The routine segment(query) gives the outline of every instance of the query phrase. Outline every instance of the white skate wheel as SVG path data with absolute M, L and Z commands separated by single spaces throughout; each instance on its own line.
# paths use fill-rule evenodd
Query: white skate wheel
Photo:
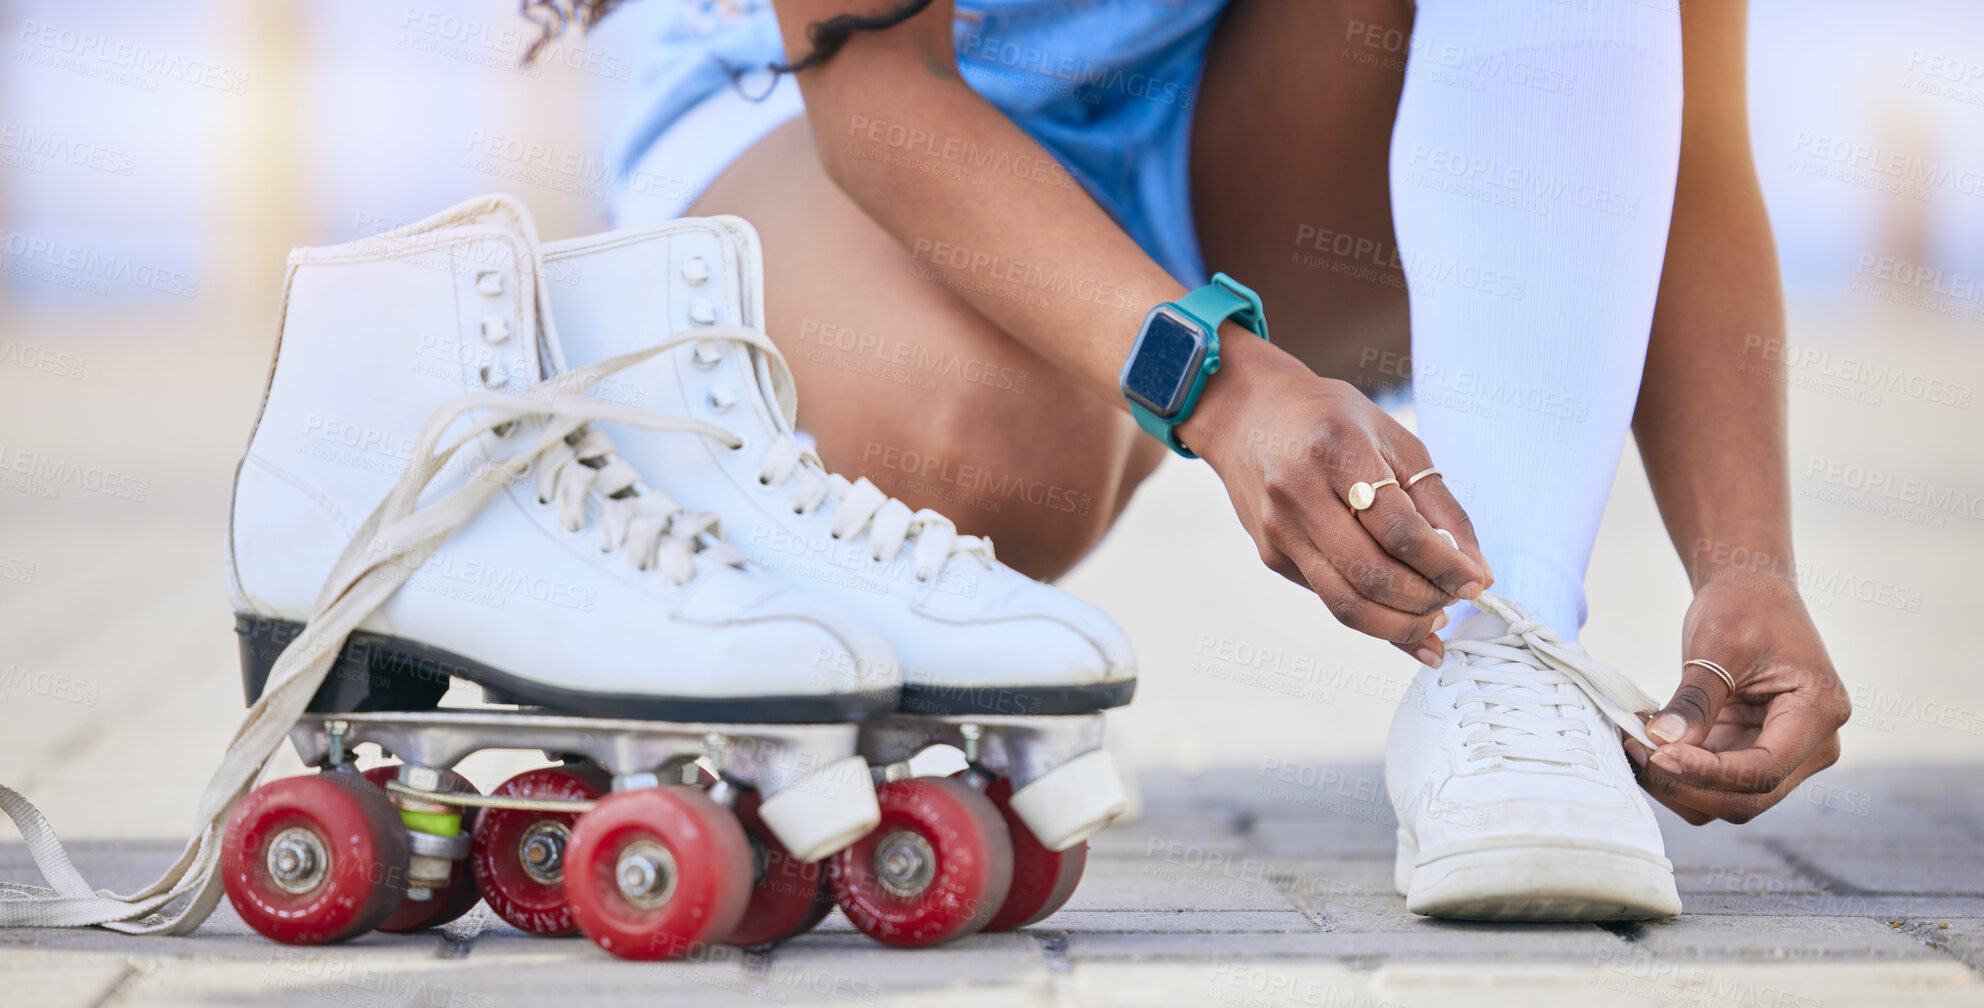
M 1111 825 L 1125 825 L 1134 823 L 1141 818 L 1144 805 L 1142 791 L 1133 766 L 1125 765 L 1127 761 L 1117 761 L 1117 770 L 1119 781 L 1125 795 L 1125 805 L 1123 811 L 1111 819 Z
M 880 820 L 880 811 L 868 763 L 859 755 L 838 760 L 765 798 L 758 813 L 771 832 L 799 862 L 812 862 L 834 854 L 873 830 Z
M 1128 807 L 1128 799 L 1114 761 L 1106 751 L 1097 749 L 1074 758 L 1013 793 L 1010 806 L 1046 848 L 1058 852 L 1075 846 L 1105 827 Z

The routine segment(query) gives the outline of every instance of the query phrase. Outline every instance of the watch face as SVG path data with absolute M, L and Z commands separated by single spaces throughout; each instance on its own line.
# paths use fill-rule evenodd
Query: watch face
M 1160 306 L 1149 315 L 1122 379 L 1123 392 L 1145 408 L 1165 419 L 1173 418 L 1182 407 L 1204 354 L 1205 342 L 1202 327 L 1166 306 Z

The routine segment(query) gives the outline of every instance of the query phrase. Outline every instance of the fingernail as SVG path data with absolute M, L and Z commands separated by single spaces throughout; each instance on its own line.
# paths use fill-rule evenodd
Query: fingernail
M 1655 750 L 1650 757 L 1652 762 L 1664 769 L 1672 771 L 1677 771 L 1681 769 L 1677 759 L 1661 750 Z
M 1647 752 L 1644 748 L 1634 744 L 1625 747 L 1626 752 L 1632 762 L 1638 766 L 1644 767 L 1647 760 Z
M 1653 719 L 1647 726 L 1647 733 L 1665 744 L 1679 740 L 1687 732 L 1687 724 L 1684 718 L 1675 713 L 1664 713 Z
M 1441 661 L 1441 653 L 1430 646 L 1421 646 L 1413 651 L 1415 658 L 1425 665 L 1432 668 L 1439 668 Z
M 1485 587 L 1483 583 L 1479 581 L 1470 581 L 1464 585 L 1457 593 L 1458 597 L 1464 599 L 1474 599 Z
M 1436 633 L 1450 624 L 1450 618 L 1449 614 L 1443 611 L 1437 616 L 1435 621 L 1432 625 L 1432 632 Z

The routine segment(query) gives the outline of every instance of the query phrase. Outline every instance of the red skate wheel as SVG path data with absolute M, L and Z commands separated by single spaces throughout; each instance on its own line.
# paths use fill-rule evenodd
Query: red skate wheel
M 1028 926 L 1052 915 L 1068 901 L 1079 882 L 1085 866 L 1088 849 L 1086 841 L 1056 853 L 1045 848 L 1011 808 L 1012 784 L 1008 778 L 998 778 L 987 788 L 985 794 L 1004 818 L 1013 851 L 1013 870 L 1012 885 L 1004 902 L 983 930 L 990 932 L 1006 931 Z
M 230 904 L 255 931 L 281 943 L 304 945 L 343 941 L 368 931 L 391 914 L 400 900 L 409 858 L 409 843 L 396 811 L 383 792 L 354 773 L 330 772 L 275 780 L 252 791 L 231 814 L 222 842 L 220 869 Z
M 856 928 L 885 944 L 906 947 L 931 945 L 980 931 L 1005 901 L 1013 875 L 1012 844 L 996 809 L 986 797 L 959 780 L 950 778 L 909 778 L 885 783 L 878 791 L 881 819 L 874 831 L 830 859 L 830 875 L 836 900 Z
M 481 892 L 474 879 L 473 867 L 465 855 L 451 866 L 448 883 L 426 900 L 402 899 L 396 909 L 375 929 L 391 933 L 401 933 L 442 926 L 468 913 L 481 899 Z M 440 772 L 440 790 L 480 795 L 474 785 L 452 770 Z M 383 790 L 388 783 L 398 779 L 398 764 L 387 764 L 363 771 L 362 775 Z M 471 806 L 461 808 L 463 834 L 467 835 L 472 829 L 476 808 Z
M 542 935 L 568 935 L 577 929 L 562 884 L 571 831 L 579 814 L 486 808 L 478 813 L 471 835 L 471 855 L 475 879 L 492 910 L 519 930 Z M 610 789 L 610 776 L 601 768 L 591 763 L 572 763 L 527 771 L 505 781 L 491 795 L 569 800 L 596 800 Z
M 832 908 L 833 902 L 823 862 L 798 862 L 776 838 L 757 813 L 763 797 L 754 789 L 742 792 L 733 810 L 753 847 L 756 881 L 742 919 L 724 940 L 731 944 L 748 947 L 772 944 L 811 930 Z
M 724 940 L 736 927 L 752 894 L 752 860 L 749 842 L 734 816 L 696 788 L 672 785 L 612 793 L 578 821 L 567 854 L 570 908 L 581 929 L 597 944 L 620 958 L 643 960 L 678 958 Z

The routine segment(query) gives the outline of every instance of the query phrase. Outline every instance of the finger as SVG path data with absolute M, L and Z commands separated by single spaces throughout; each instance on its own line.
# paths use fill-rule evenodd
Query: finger
M 1444 653 L 1444 643 L 1434 632 L 1416 642 L 1408 644 L 1394 643 L 1393 646 L 1406 653 L 1427 667 L 1438 668 L 1443 661 Z M 1436 622 L 1436 629 L 1440 627 Z
M 1328 514 L 1307 517 L 1322 524 L 1321 528 L 1310 526 L 1313 541 L 1346 581 L 1364 597 L 1387 607 L 1414 614 L 1429 614 L 1443 609 L 1457 599 L 1384 550 L 1345 512 L 1332 509 Z
M 1682 669 L 1682 680 L 1669 702 L 1648 721 L 1646 728 L 1649 737 L 1664 745 L 1679 742 L 1698 747 L 1703 744 L 1723 705 L 1732 693 L 1731 687 L 1712 671 L 1699 664 L 1685 664 Z
M 1417 509 L 1411 496 L 1397 486 L 1387 486 L 1377 490 L 1373 506 L 1362 511 L 1353 511 L 1352 516 L 1385 553 L 1409 567 L 1448 595 L 1457 598 L 1474 596 L 1487 581 L 1485 568 L 1438 534 L 1435 529 Z
M 1442 474 L 1438 472 L 1421 442 L 1401 429 L 1392 447 L 1392 455 L 1401 474 L 1401 484 L 1416 510 L 1433 528 L 1446 530 L 1457 539 L 1453 546 L 1479 567 L 1483 576 L 1479 582 L 1482 588 L 1492 586 L 1494 577 L 1475 535 L 1472 522 Z M 1475 593 L 1463 586 L 1455 593 L 1462 598 L 1472 598 Z
M 1710 790 L 1747 794 L 1766 794 L 1778 789 L 1828 738 L 1836 740 L 1835 727 L 1820 708 L 1790 693 L 1774 700 L 1751 748 L 1717 752 L 1681 741 L 1660 746 L 1649 761 L 1682 782 Z
M 1452 603 L 1455 597 L 1387 552 L 1367 532 L 1344 501 L 1313 494 L 1280 502 L 1299 517 L 1301 533 L 1358 593 L 1379 605 L 1416 615 L 1430 614 Z M 1379 493 L 1390 494 L 1391 487 Z
M 1436 530 L 1445 530 L 1456 539 L 1449 545 L 1478 566 L 1483 575 L 1480 580 L 1462 586 L 1456 593 L 1458 597 L 1470 599 L 1494 584 L 1494 576 L 1475 536 L 1471 520 L 1446 488 L 1442 479 L 1437 475 L 1426 477 L 1406 491 L 1418 513 Z
M 1692 822 L 1690 814 L 1710 816 L 1738 823 L 1746 822 L 1779 803 L 1806 780 L 1837 762 L 1841 749 L 1836 735 L 1818 746 L 1809 758 L 1800 764 L 1770 791 L 1761 793 L 1747 793 L 1703 787 L 1662 768 L 1657 757 L 1649 760 L 1641 780 L 1650 795 Z
M 1349 506 L 1351 491 L 1360 481 L 1374 485 L 1395 476 L 1392 466 L 1373 443 L 1359 440 L 1325 468 L 1338 503 L 1387 554 L 1418 573 L 1448 595 L 1459 599 L 1461 590 L 1478 591 L 1474 586 L 1487 583 L 1486 567 L 1440 537 L 1415 507 L 1413 499 L 1395 484 L 1377 488 L 1371 507 L 1359 512 Z M 1414 469 L 1406 472 L 1407 477 L 1420 470 Z
M 1627 737 L 1625 744 L 1628 755 L 1634 766 L 1634 776 L 1651 797 L 1672 811 L 1689 824 L 1699 826 L 1714 820 L 1714 815 L 1696 808 L 1677 798 L 1671 789 L 1652 779 L 1647 766 L 1650 751 L 1633 739 Z M 1656 768 L 1652 773 L 1657 774 Z
M 1397 644 L 1419 642 L 1447 623 L 1447 614 L 1438 610 L 1425 614 L 1404 612 L 1375 602 L 1358 592 L 1312 544 L 1306 550 L 1298 546 L 1283 550 L 1298 567 L 1306 584 L 1321 598 L 1337 620 L 1353 630 Z

